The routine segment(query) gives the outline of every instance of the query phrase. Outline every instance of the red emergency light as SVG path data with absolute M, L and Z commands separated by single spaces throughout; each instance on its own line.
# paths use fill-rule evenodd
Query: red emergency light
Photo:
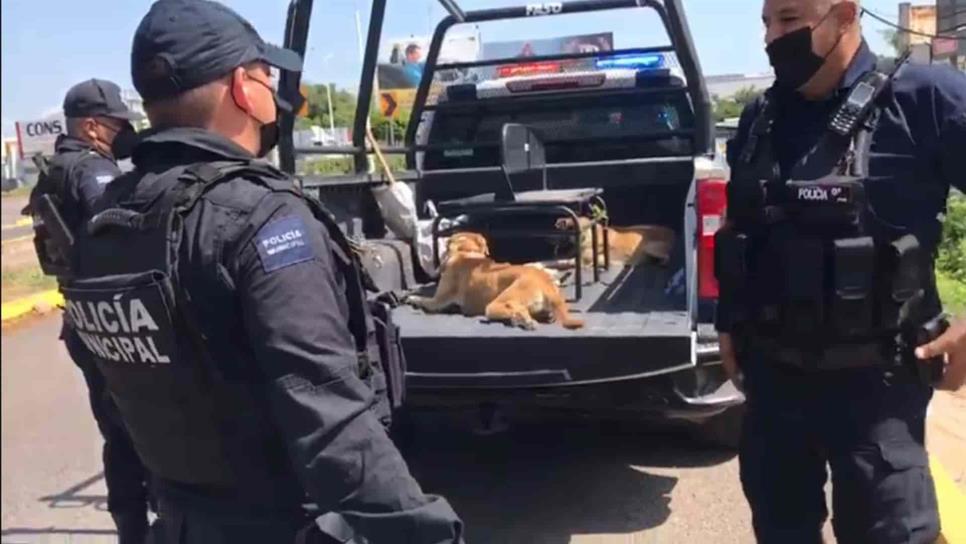
M 559 73 L 563 70 L 560 62 L 551 62 L 539 62 L 501 66 L 497 68 L 498 77 L 503 78 L 553 73 Z

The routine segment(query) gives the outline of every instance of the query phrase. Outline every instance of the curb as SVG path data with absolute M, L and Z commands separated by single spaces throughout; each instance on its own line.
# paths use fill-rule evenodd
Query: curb
M 28 226 L 32 226 L 33 222 L 32 218 L 26 217 L 17 220 L 11 224 L 2 225 L 2 230 L 6 230 L 25 227 Z
M 49 290 L 11 301 L 2 304 L 2 322 L 6 323 L 7 321 L 18 318 L 35 311 L 39 313 L 43 313 L 57 306 L 63 306 L 64 302 L 63 295 L 57 290 Z
M 966 544 L 966 518 L 963 514 L 966 510 L 966 496 L 962 493 L 942 466 L 934 457 L 930 455 L 930 471 L 934 480 L 941 524 L 941 535 L 936 544 Z
M 30 235 L 25 235 L 0 241 L 0 245 L 5 246 L 20 243 L 27 241 L 31 241 L 35 238 L 33 234 L 28 234 Z

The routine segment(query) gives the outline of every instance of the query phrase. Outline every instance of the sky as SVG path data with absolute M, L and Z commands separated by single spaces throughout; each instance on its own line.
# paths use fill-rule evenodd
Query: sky
M 0 61 L 3 137 L 14 135 L 13 121 L 37 118 L 60 109 L 64 94 L 74 83 L 93 77 L 116 81 L 122 88 L 133 88 L 129 73 L 129 52 L 135 28 L 150 6 L 151 0 L 0 0 Z M 761 0 L 682 0 L 705 75 L 766 72 L 770 69 L 762 46 Z M 359 12 L 363 33 L 367 30 L 369 0 L 315 0 L 305 64 L 305 81 L 330 82 L 355 90 L 361 68 L 355 15 Z M 668 41 L 651 10 L 636 10 L 632 13 L 617 12 L 536 18 L 510 23 L 490 23 L 477 28 L 484 41 L 531 39 L 607 31 L 613 31 L 616 48 L 663 44 Z M 382 41 L 429 34 L 444 14 L 436 0 L 389 0 Z M 252 23 L 267 41 L 279 43 L 283 34 L 288 0 L 223 0 Z M 864 21 L 865 35 L 875 52 L 890 52 L 880 34 L 883 25 L 867 17 Z M 865 7 L 893 21 L 898 19 L 898 0 L 862 0 Z M 466 10 L 524 4 L 533 0 L 459 0 Z

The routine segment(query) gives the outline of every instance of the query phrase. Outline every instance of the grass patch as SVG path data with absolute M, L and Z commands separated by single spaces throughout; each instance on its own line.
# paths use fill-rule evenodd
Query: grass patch
M 951 277 L 947 274 L 942 272 L 937 272 L 937 285 L 941 299 L 944 305 L 946 312 L 955 316 L 961 316 L 966 314 L 966 284 Z
M 3 271 L 1 276 L 2 286 L 0 298 L 5 302 L 36 293 L 57 288 L 56 278 L 44 275 L 40 267 L 30 267 Z

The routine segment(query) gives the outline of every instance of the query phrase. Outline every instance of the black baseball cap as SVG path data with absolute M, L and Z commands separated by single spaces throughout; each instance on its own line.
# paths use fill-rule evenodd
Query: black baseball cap
M 119 86 L 112 82 L 98 79 L 91 79 L 74 85 L 67 93 L 63 105 L 64 116 L 68 118 L 99 117 L 108 117 L 132 121 L 143 119 L 143 115 L 138 112 L 130 110 L 122 99 Z
M 136 89 L 146 101 L 172 97 L 225 76 L 237 67 L 253 61 L 260 61 L 286 71 L 301 71 L 302 61 L 296 52 L 266 43 L 248 21 L 224 5 L 210 0 L 157 0 L 137 28 L 133 42 L 131 61 L 132 78 Z

